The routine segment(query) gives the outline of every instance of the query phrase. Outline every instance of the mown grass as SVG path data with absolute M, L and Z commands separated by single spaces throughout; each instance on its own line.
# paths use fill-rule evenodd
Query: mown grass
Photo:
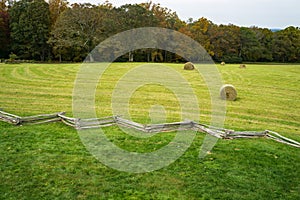
M 201 160 L 197 158 L 204 135 L 198 134 L 187 152 L 172 164 L 157 171 L 141 174 L 133 174 L 117 171 L 103 165 L 86 150 L 76 131 L 59 123 L 16 127 L 0 122 L 0 199 L 300 199 L 300 153 L 298 149 L 265 139 L 219 140 L 212 153 Z M 238 101 L 227 102 L 227 110 L 225 128 L 255 131 L 269 129 L 279 132 L 283 135 L 300 141 L 300 87 L 300 65 L 257 65 L 251 64 L 245 69 L 239 69 L 237 65 L 218 66 L 225 83 L 233 84 L 238 90 Z M 80 65 L 76 64 L 22 64 L 20 65 L 0 65 L 0 107 L 9 112 L 23 116 L 64 111 L 72 117 L 72 94 L 75 77 Z M 151 85 L 138 89 L 131 99 L 131 113 L 138 122 L 149 123 L 148 115 L 149 105 L 160 103 L 166 107 L 171 120 L 179 119 L 180 109 L 171 92 L 159 86 Z M 96 92 L 96 108 L 100 117 L 112 114 L 110 102 L 111 94 L 118 79 L 140 63 L 114 63 L 104 74 Z M 138 139 L 125 135 L 117 127 L 105 128 L 110 138 L 119 146 L 130 151 L 147 152 L 160 148 L 172 140 L 173 133 L 161 134 L 145 139 Z M 206 85 L 195 71 L 182 71 L 182 65 L 176 64 L 167 64 L 182 74 L 190 83 L 198 95 L 199 105 L 201 111 L 200 122 L 209 123 L 211 106 Z M 156 101 L 148 96 L 158 97 Z

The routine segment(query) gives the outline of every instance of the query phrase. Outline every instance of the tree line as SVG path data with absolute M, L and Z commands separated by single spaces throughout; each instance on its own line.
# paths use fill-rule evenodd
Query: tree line
M 300 62 L 300 28 L 291 26 L 279 31 L 274 32 L 268 28 L 252 27 L 240 27 L 232 24 L 224 25 L 218 25 L 203 17 L 196 20 L 190 19 L 186 21 L 181 20 L 175 12 L 152 1 L 140 4 L 127 4 L 116 8 L 108 1 L 98 5 L 88 4 L 71 4 L 66 0 L 26 0 L 0 0 L 0 58 L 7 58 L 13 56 L 25 60 L 48 61 L 63 61 L 80 62 L 84 60 L 91 50 L 101 42 L 113 35 L 123 31 L 141 27 L 161 27 L 178 31 L 190 37 L 202 45 L 215 61 L 220 62 L 290 62 Z M 176 62 L 182 61 L 181 57 L 170 52 L 159 49 L 144 50 L 140 49 L 118 58 L 119 61 L 143 61 Z

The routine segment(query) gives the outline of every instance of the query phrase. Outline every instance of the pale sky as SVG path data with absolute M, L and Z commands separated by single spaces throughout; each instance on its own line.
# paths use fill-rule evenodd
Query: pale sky
M 289 26 L 293 26 L 300 27 L 300 0 L 151 0 L 155 3 L 160 3 L 162 7 L 167 7 L 178 14 L 179 18 L 186 21 L 190 18 L 196 19 L 204 17 L 216 24 L 232 24 L 249 27 L 253 25 L 264 28 L 285 28 Z M 146 2 L 150 0 L 109 0 L 114 6 L 118 7 L 125 4 L 130 4 Z M 69 0 L 70 3 L 85 3 L 100 4 L 106 1 L 104 0 Z

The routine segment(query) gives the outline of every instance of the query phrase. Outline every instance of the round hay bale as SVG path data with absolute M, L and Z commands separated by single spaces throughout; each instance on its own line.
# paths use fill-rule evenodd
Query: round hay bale
M 225 66 L 225 62 L 221 62 L 221 65 L 224 66 Z
M 241 64 L 239 68 L 246 68 L 246 65 L 245 64 Z
M 189 62 L 187 62 L 186 64 L 185 62 L 184 69 L 185 70 L 194 70 L 195 68 L 193 63 Z
M 220 93 L 221 99 L 226 100 L 232 101 L 236 100 L 237 96 L 237 92 L 233 85 L 227 84 L 226 84 L 222 86 L 220 90 Z

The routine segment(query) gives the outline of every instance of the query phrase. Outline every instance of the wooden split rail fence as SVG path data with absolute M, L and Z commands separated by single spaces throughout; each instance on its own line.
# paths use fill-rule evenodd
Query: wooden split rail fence
M 177 122 L 173 123 L 155 124 L 151 124 L 145 125 L 125 119 L 119 116 L 113 116 L 102 118 L 81 119 L 77 118 L 73 118 L 65 116 L 65 112 L 56 113 L 50 114 L 44 114 L 26 117 L 22 117 L 5 112 L 0 109 L 0 120 L 14 125 L 29 125 L 46 123 L 55 122 L 62 122 L 67 125 L 79 130 L 95 128 L 99 128 L 117 125 L 124 127 L 133 129 L 147 133 L 151 133 L 168 132 L 180 130 L 192 130 L 209 134 L 215 137 L 222 139 L 252 138 L 265 137 L 276 141 L 282 143 L 295 147 L 300 148 L 300 143 L 294 140 L 285 137 L 273 131 L 266 130 L 261 132 L 247 131 L 237 131 L 214 127 L 192 121 Z

